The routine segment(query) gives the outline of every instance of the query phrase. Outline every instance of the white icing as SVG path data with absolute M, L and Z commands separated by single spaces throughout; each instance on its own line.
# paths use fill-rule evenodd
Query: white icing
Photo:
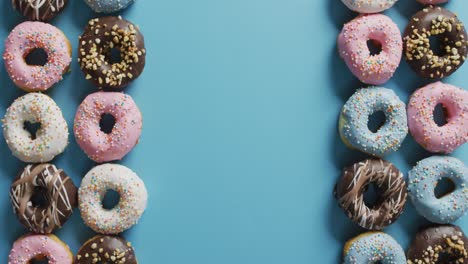
M 96 232 L 104 234 L 118 234 L 128 229 L 138 222 L 146 207 L 147 203 L 147 191 L 143 182 L 133 171 L 122 165 L 106 163 L 95 167 L 86 174 L 82 181 L 79 191 L 78 199 L 81 215 L 85 223 Z M 113 190 L 120 194 L 120 198 L 119 203 L 113 208 L 109 210 L 103 208 L 102 202 L 107 190 Z
M 5 139 L 13 155 L 25 162 L 32 163 L 41 163 L 50 161 L 57 155 L 63 152 L 68 144 L 68 127 L 60 109 L 53 99 L 46 95 L 39 93 L 30 93 L 16 99 L 10 107 L 8 108 L 4 118 L 3 130 Z M 37 130 L 35 139 L 33 139 L 28 131 L 23 128 L 26 121 L 33 123 L 40 123 L 41 127 Z
M 392 7 L 398 0 L 342 0 L 343 3 L 350 9 L 356 12 L 361 13 L 376 13 L 381 12 Z

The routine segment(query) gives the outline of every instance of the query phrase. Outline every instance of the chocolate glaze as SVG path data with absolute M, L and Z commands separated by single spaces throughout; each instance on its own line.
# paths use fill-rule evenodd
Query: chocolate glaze
M 357 224 L 364 228 L 371 230 L 380 230 L 396 221 L 403 211 L 407 196 L 406 184 L 402 174 L 394 165 L 389 162 L 379 159 L 368 159 L 346 168 L 343 171 L 342 177 L 335 187 L 335 195 L 340 205 L 345 211 L 349 218 Z M 379 197 L 377 202 L 371 209 L 364 203 L 364 194 L 369 184 L 373 183 L 377 188 Z
M 468 51 L 467 34 L 463 24 L 456 15 L 443 8 L 429 6 L 420 11 L 413 16 L 408 24 L 404 33 L 404 51 L 406 60 L 413 70 L 424 78 L 439 79 L 450 75 L 454 72 L 464 63 Z M 430 36 L 436 36 L 441 40 L 443 53 L 439 57 L 434 50 L 434 47 L 430 47 Z
M 35 233 L 43 233 L 47 234 L 62 226 L 68 220 L 77 204 L 77 188 L 65 173 L 51 164 L 27 165 L 24 170 L 18 174 L 11 186 L 10 193 L 10 197 L 14 212 L 22 224 Z M 43 203 L 38 205 L 32 202 L 33 197 L 38 193 L 43 197 Z
M 412 242 L 407 253 L 408 264 L 417 264 L 421 263 L 428 264 L 435 264 L 439 263 L 452 264 L 456 264 L 467 263 L 468 259 L 468 240 L 461 229 L 459 227 L 451 225 L 444 225 L 440 226 L 436 226 L 425 229 L 417 233 Z
M 69 0 L 12 0 L 13 7 L 17 10 L 24 16 L 30 20 L 46 22 L 49 21 L 59 14 L 66 6 Z
M 106 263 L 133 264 L 138 264 L 132 245 L 122 238 L 117 236 L 113 236 L 97 235 L 89 240 L 80 248 L 76 257 L 75 264 L 83 264 Z
M 120 89 L 125 87 L 140 75 L 144 69 L 146 52 L 144 42 L 144 38 L 137 27 L 128 21 L 119 17 L 109 16 L 107 17 L 97 18 L 90 20 L 84 31 L 83 35 L 80 37 L 79 50 L 79 59 L 80 66 L 86 78 L 91 81 L 97 86 L 101 88 L 105 88 Z M 111 50 L 114 48 L 120 51 L 121 62 L 111 62 Z

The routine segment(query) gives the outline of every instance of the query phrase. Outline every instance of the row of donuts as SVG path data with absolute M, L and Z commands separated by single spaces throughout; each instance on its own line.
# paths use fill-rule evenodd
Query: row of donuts
M 439 79 L 449 76 L 462 66 L 468 53 L 468 38 L 464 25 L 455 14 L 441 7 L 427 6 L 412 17 L 409 22 L 402 37 L 397 25 L 388 17 L 382 14 L 361 15 L 345 24 L 338 37 L 338 45 L 339 53 L 351 71 L 361 82 L 372 85 L 381 85 L 385 83 L 392 77 L 399 65 L 403 54 L 410 67 L 421 77 L 432 79 Z M 380 53 L 372 54 L 367 46 L 369 40 L 382 49 Z M 440 40 L 440 46 L 431 44 L 431 38 Z
M 60 109 L 51 98 L 38 92 L 44 92 L 62 79 L 62 75 L 69 71 L 71 60 L 71 46 L 64 33 L 52 25 L 40 22 L 24 22 L 14 28 L 5 42 L 4 60 L 8 75 L 16 85 L 29 93 L 15 100 L 7 110 L 3 126 L 5 139 L 14 156 L 23 161 L 36 164 L 27 166 L 12 183 L 10 194 L 13 211 L 23 225 L 33 232 L 18 239 L 11 249 L 8 263 L 24 263 L 47 259 L 49 263 L 138 263 L 131 244 L 116 235 L 136 224 L 146 207 L 147 193 L 144 183 L 134 172 L 123 166 L 115 164 L 102 164 L 93 169 L 84 177 L 79 190 L 65 173 L 51 164 L 44 164 L 63 152 L 68 143 L 68 128 Z M 140 75 L 145 65 L 145 53 L 144 40 L 137 26 L 119 17 L 113 16 L 90 20 L 80 38 L 78 60 L 85 77 L 101 88 L 121 90 Z M 96 92 L 86 97 L 79 107 L 75 117 L 74 129 L 76 141 L 89 157 L 99 163 L 121 159 L 132 149 L 139 140 L 142 124 L 141 113 L 131 97 L 119 92 Z M 97 235 L 83 244 L 75 258 L 66 244 L 50 233 L 57 228 L 62 227 L 77 206 L 86 225 L 101 235 Z M 46 17 L 61 12 L 53 5 L 65 6 L 67 1 L 13 1 L 13 7 L 36 17 L 29 19 L 47 21 Z M 24 59 L 35 49 L 41 49 L 48 55 L 44 65 L 32 65 Z M 112 209 L 104 209 L 101 202 L 109 189 L 116 191 L 120 197 L 118 204 Z M 113 116 L 116 122 L 110 132 L 101 131 L 100 122 L 105 114 Z M 39 123 L 40 127 L 34 136 L 23 127 L 26 122 Z M 120 53 L 119 61 L 112 61 L 111 54 L 114 48 Z M 104 1 L 108 5 L 121 5 L 124 1 Z M 102 1 L 91 1 L 102 7 Z
M 419 89 L 411 96 L 407 110 L 405 105 L 392 90 L 379 87 L 360 89 L 347 101 L 340 114 L 339 129 L 341 138 L 347 146 L 377 157 L 381 157 L 399 148 L 409 130 L 417 142 L 428 151 L 438 153 L 450 153 L 468 141 L 468 93 L 462 89 L 440 82 L 436 82 Z M 421 161 L 409 172 L 407 185 L 401 172 L 392 163 L 378 159 L 369 159 L 345 168 L 334 192 L 340 206 L 351 220 L 365 229 L 380 230 L 395 222 L 402 213 L 408 196 L 418 212 L 430 221 L 439 224 L 451 223 L 465 214 L 468 208 L 468 190 L 465 185 L 468 180 L 468 169 L 460 160 L 450 157 L 434 156 Z M 366 84 L 380 85 L 388 81 L 397 69 L 403 53 L 411 68 L 424 78 L 440 79 L 453 73 L 463 64 L 467 53 L 466 33 L 463 25 L 454 14 L 442 8 L 429 6 L 412 17 L 402 39 L 400 31 L 390 18 L 380 14 L 362 15 L 345 25 L 338 38 L 339 53 L 353 74 Z M 464 263 L 468 261 L 468 240 L 459 227 L 448 225 L 435 226 L 417 232 L 406 255 L 401 246 L 390 236 L 381 232 L 367 232 L 347 241 L 343 251 L 343 263 Z M 378 13 L 390 7 L 398 1 L 352 1 L 342 0 L 349 8 L 361 13 Z M 369 117 L 379 110 L 385 114 L 386 121 L 375 133 L 368 128 Z M 442 179 L 448 179 L 455 187 L 446 195 L 437 198 L 434 189 Z M 444 107 L 447 123 L 440 126 L 434 121 L 433 112 L 438 104 Z M 374 204 L 367 204 L 363 196 L 370 185 L 375 185 L 378 198 Z M 430 38 L 434 36 L 440 38 L 442 45 L 441 51 L 431 49 Z M 368 39 L 381 48 L 381 53 L 373 54 L 368 47 Z M 419 2 L 426 4 L 435 4 L 445 2 L 428 0 Z
M 88 23 L 83 33 L 79 38 L 78 61 L 86 79 L 100 88 L 119 90 L 127 86 L 134 80 L 140 76 L 144 69 L 146 52 L 143 36 L 137 26 L 119 16 L 110 16 L 91 19 Z M 5 66 L 8 74 L 16 86 L 28 92 L 45 92 L 61 80 L 63 75 L 69 71 L 72 58 L 72 52 L 70 42 L 61 30 L 48 23 L 26 21 L 16 26 L 11 32 L 5 41 L 5 49 L 3 55 Z M 40 48 L 47 54 L 47 61 L 42 65 L 30 65 L 25 59 L 31 52 Z M 119 51 L 120 58 L 113 60 L 112 51 Z
M 29 20 L 47 22 L 51 20 L 61 13 L 65 8 L 68 4 L 69 0 L 11 0 L 13 8 Z M 132 4 L 136 0 L 84 0 L 85 3 L 88 4 L 91 9 L 98 13 L 110 13 L 117 12 L 126 8 Z
M 394 238 L 387 234 L 382 232 L 367 232 L 350 239 L 345 245 L 343 251 L 344 259 L 344 263 L 348 264 L 365 263 L 404 264 L 425 264 L 448 263 L 460 264 L 468 262 L 468 239 L 463 232 L 460 227 L 452 225 L 438 225 L 428 227 L 418 232 L 413 239 L 407 251 L 406 256 L 403 249 Z
M 411 95 L 407 107 L 400 99 L 393 90 L 381 87 L 372 87 L 359 89 L 349 98 L 342 108 L 339 119 L 339 132 L 343 142 L 349 147 L 377 157 L 381 157 L 398 150 L 409 132 L 418 143 L 428 151 L 435 153 L 450 153 L 468 141 L 468 91 L 442 82 L 435 82 L 418 89 Z M 370 116 L 378 112 L 383 112 L 385 116 L 385 123 L 376 131 L 372 131 L 368 126 Z M 445 112 L 446 123 L 439 125 L 434 118 L 434 111 L 440 104 Z
M 9 255 L 9 263 L 28 263 L 32 260 L 46 259 L 51 263 L 121 263 L 137 264 L 133 246 L 121 237 L 115 236 L 136 224 L 146 208 L 147 200 L 147 192 L 143 182 L 133 171 L 121 165 L 113 164 L 103 164 L 95 167 L 85 175 L 78 190 L 67 174 L 62 170 L 51 164 L 27 165 L 18 175 L 10 187 L 10 197 L 14 212 L 20 222 L 32 232 L 19 238 L 13 245 Z M 82 218 L 86 225 L 101 235 L 97 235 L 85 242 L 79 250 L 75 258 L 67 245 L 51 233 L 65 224 L 73 212 L 74 207 L 79 207 Z M 104 209 L 101 202 L 108 189 L 116 190 L 120 196 L 119 203 L 111 210 Z
M 417 212 L 431 222 L 439 224 L 447 224 L 452 223 L 467 213 L 468 209 L 468 168 L 459 160 L 453 157 L 445 156 L 432 156 L 420 161 L 409 171 L 407 182 L 401 172 L 390 162 L 380 159 L 369 159 L 358 162 L 344 169 L 341 177 L 336 184 L 334 193 L 339 205 L 353 222 L 365 229 L 372 230 L 380 230 L 394 223 L 402 213 L 408 196 Z M 443 179 L 448 179 L 453 185 L 453 190 L 441 197 L 437 196 L 434 191 L 437 183 Z M 372 204 L 365 203 L 364 194 L 370 185 L 374 185 L 378 196 L 376 202 Z
M 379 231 L 394 223 L 402 213 L 408 196 L 413 205 L 420 214 L 433 223 L 442 224 L 422 231 L 416 235 L 408 252 L 408 263 L 463 263 L 468 262 L 468 243 L 460 243 L 467 241 L 460 228 L 444 224 L 450 224 L 466 214 L 468 210 L 468 168 L 458 159 L 445 156 L 433 156 L 420 161 L 416 165 L 408 174 L 408 179 L 406 184 L 403 174 L 391 163 L 380 159 L 368 159 L 354 164 L 344 169 L 341 177 L 335 187 L 334 193 L 339 205 L 353 222 L 361 227 L 372 231 L 364 233 L 345 243 L 344 258 L 344 264 L 359 263 L 367 263 L 371 261 L 382 263 L 406 263 L 405 255 L 401 247 L 393 238 Z M 450 192 L 440 197 L 435 194 L 435 186 L 443 179 L 448 179 L 454 186 Z M 375 202 L 371 204 L 365 201 L 364 196 L 370 185 L 374 185 L 378 196 Z M 448 260 L 458 260 L 454 262 Z

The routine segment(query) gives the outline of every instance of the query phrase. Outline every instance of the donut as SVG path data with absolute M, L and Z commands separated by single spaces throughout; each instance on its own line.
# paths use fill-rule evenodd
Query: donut
M 62 227 L 64 223 L 68 220 L 77 204 L 77 188 L 69 177 L 62 170 L 51 164 L 37 164 L 33 165 L 27 165 L 18 175 L 13 182 L 10 189 L 10 197 L 14 212 L 20 222 L 32 232 L 46 234 L 51 233 L 56 229 Z M 36 202 L 37 197 L 43 201 Z
M 51 234 L 47 235 L 35 234 L 29 234 L 19 238 L 19 239 L 15 241 L 9 254 L 8 260 L 8 264 L 29 264 L 34 262 L 32 261 L 42 261 L 47 259 L 49 264 L 73 264 L 73 255 L 68 246 L 57 237 Z
M 467 35 L 463 24 L 456 15 L 447 10 L 440 7 L 435 7 L 429 6 L 420 11 L 413 16 L 406 28 L 403 39 L 403 46 L 406 60 L 411 68 L 419 75 L 425 78 L 436 79 L 447 77 L 456 71 L 465 61 L 468 50 Z M 441 52 L 436 51 L 431 45 L 430 39 L 435 37 L 439 39 L 441 43 Z
M 380 232 L 366 232 L 350 240 L 345 244 L 343 252 L 344 256 L 343 264 L 371 263 L 392 264 L 405 264 L 406 260 L 405 253 L 401 246 L 396 242 L 394 238 L 387 234 Z
M 35 163 L 41 163 L 50 161 L 57 155 L 63 152 L 68 144 L 68 127 L 60 109 L 54 101 L 49 96 L 39 93 L 30 93 L 16 99 L 7 109 L 3 122 L 3 133 L 7 144 L 13 155 L 24 162 Z M 24 127 L 25 122 L 39 123 L 40 127 L 37 131 L 35 136 L 30 134 Z
M 375 159 L 369 159 L 356 163 L 351 166 L 344 168 L 341 178 L 335 186 L 335 196 L 340 206 L 351 220 L 363 228 L 371 230 L 380 230 L 396 221 L 403 211 L 407 196 L 405 181 L 402 174 L 394 165 L 387 161 Z M 370 208 L 364 201 L 364 195 L 370 183 L 375 185 L 378 193 L 378 198 L 376 204 Z
M 147 192 L 143 181 L 132 171 L 125 166 L 114 164 L 103 164 L 95 167 L 85 175 L 78 192 L 78 200 L 80 212 L 85 224 L 98 233 L 105 234 L 118 234 L 128 229 L 138 222 L 147 205 Z M 102 202 L 107 190 L 115 190 L 120 196 L 119 203 L 111 210 L 103 209 Z
M 439 263 L 456 264 L 467 263 L 468 259 L 468 240 L 461 229 L 459 227 L 451 225 L 443 225 L 441 226 L 436 226 L 427 228 L 417 233 L 410 245 L 407 254 L 408 264 L 417 264 L 421 263 L 428 264 L 435 264 Z
M 85 75 L 85 78 L 89 80 L 97 86 L 101 88 L 114 89 L 120 89 L 126 87 L 129 83 L 138 78 L 144 69 L 146 52 L 144 42 L 144 38 L 137 26 L 126 20 L 119 17 L 109 16 L 107 17 L 97 18 L 90 20 L 80 38 L 78 59 L 81 69 Z M 120 52 L 120 61 L 112 61 L 112 50 Z
M 420 3 L 430 5 L 439 4 L 446 3 L 450 0 L 416 0 Z
M 448 84 L 437 82 L 428 85 L 419 89 L 412 94 L 409 100 L 407 112 L 408 116 L 408 125 L 410 133 L 418 143 L 428 151 L 438 153 L 450 153 L 468 141 L 468 92 L 464 90 Z M 443 106 L 446 114 L 446 119 L 447 123 L 440 127 L 434 120 L 434 110 L 439 103 Z
M 142 115 L 136 104 L 130 96 L 119 92 L 97 92 L 87 96 L 80 105 L 75 116 L 74 127 L 74 132 L 76 140 L 79 145 L 88 156 L 95 161 L 100 163 L 109 161 L 122 159 L 138 142 L 141 134 L 142 124 Z M 115 120 L 115 124 L 110 133 L 106 133 L 100 129 L 100 121 L 104 114 L 109 114 L 113 116 Z
M 29 92 L 46 91 L 55 84 L 62 80 L 62 75 L 69 71 L 69 66 L 71 62 L 71 47 L 69 41 L 62 31 L 52 25 L 40 22 L 23 22 L 15 27 L 11 32 L 5 41 L 5 48 L 3 57 L 7 73 L 17 87 Z M 44 65 L 29 65 L 25 59 L 31 52 L 39 49 L 44 51 L 47 55 L 47 60 Z
M 370 15 L 362 15 L 345 24 L 341 32 L 338 37 L 338 46 L 339 54 L 353 74 L 363 83 L 374 85 L 380 85 L 385 83 L 392 77 L 400 63 L 402 52 L 402 40 L 400 31 L 395 23 L 387 16 L 380 14 L 374 14 Z M 372 56 L 367 44 L 369 40 L 373 41 L 381 45 L 382 51 L 378 54 Z
M 408 190 L 410 199 L 416 210 L 429 221 L 441 224 L 445 224 L 453 222 L 463 216 L 468 211 L 468 168 L 459 160 L 453 157 L 433 156 L 418 162 L 414 168 L 409 172 L 408 181 Z M 452 192 L 440 198 L 436 197 L 434 190 L 438 183 L 443 177 L 449 180 L 454 184 L 455 188 Z
M 339 132 L 343 142 L 348 146 L 374 156 L 381 157 L 386 155 L 398 149 L 405 138 L 408 130 L 407 123 L 407 117 L 405 105 L 398 97 L 393 90 L 379 87 L 372 87 L 357 90 L 346 103 L 343 107 L 339 119 Z M 382 112 L 385 114 L 385 122 L 376 133 L 372 132 L 368 127 L 369 118 L 373 113 Z
M 93 11 L 99 13 L 112 13 L 117 12 L 126 8 L 131 5 L 134 1 L 135 0 L 84 0 Z
M 30 20 L 41 21 L 46 22 L 51 20 L 57 16 L 65 8 L 68 3 L 68 0 L 12 0 L 12 4 L 14 8 L 24 16 Z
M 342 1 L 347 7 L 353 11 L 360 13 L 378 13 L 388 9 L 392 7 L 398 0 L 342 0 Z
M 133 248 L 131 243 L 122 238 L 117 236 L 113 236 L 97 235 L 87 241 L 82 245 L 77 254 L 74 264 L 86 264 L 105 263 L 110 260 L 113 263 L 138 264 L 137 259 Z

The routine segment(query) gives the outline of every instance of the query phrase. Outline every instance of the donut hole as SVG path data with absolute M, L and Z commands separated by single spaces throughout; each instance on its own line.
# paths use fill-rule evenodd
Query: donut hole
M 114 190 L 110 189 L 109 188 L 106 192 L 102 201 L 102 205 L 104 209 L 109 210 L 110 210 L 116 207 L 118 204 L 120 200 L 120 196 L 119 193 Z
M 371 39 L 367 41 L 367 45 L 370 55 L 370 56 L 374 56 L 379 55 L 382 51 L 382 45 L 379 41 Z
M 434 36 L 430 36 L 429 39 L 430 48 L 432 51 L 434 55 L 440 56 L 444 56 L 446 53 L 446 52 L 444 48 L 445 45 L 444 44 L 443 37 L 440 35 L 432 35 Z
M 114 64 L 119 63 L 122 61 L 122 54 L 119 48 L 114 47 L 110 49 L 107 55 L 107 58 L 110 63 L 110 64 Z
M 453 181 L 451 179 L 447 178 L 444 177 L 438 181 L 434 189 L 434 191 L 435 197 L 439 199 L 451 193 L 455 190 L 455 185 Z
M 438 256 L 434 263 L 437 264 L 456 263 L 460 263 L 456 260 L 458 260 L 463 256 L 462 252 L 457 251 L 453 252 L 448 252 L 445 250 L 437 252 Z
M 45 50 L 41 48 L 34 48 L 36 49 L 32 49 L 27 55 L 26 53 L 25 60 L 26 64 L 30 65 L 31 66 L 43 66 L 47 63 L 48 59 L 48 56 Z
M 385 124 L 386 118 L 385 113 L 382 111 L 378 111 L 374 113 L 373 113 L 369 116 L 368 123 L 368 128 L 371 132 L 376 133 L 380 130 L 381 127 Z
M 40 128 L 41 128 L 41 124 L 36 122 L 33 122 L 25 121 L 23 125 L 23 128 L 30 134 L 30 138 L 33 140 L 35 140 L 37 137 L 37 133 Z
M 363 200 L 365 205 L 369 208 L 373 208 L 379 205 L 380 201 L 379 188 L 376 184 L 372 183 L 370 183 L 364 187 Z
M 36 186 L 33 191 L 33 193 L 30 199 L 31 205 L 36 208 L 44 208 L 48 206 L 49 204 L 47 194 L 47 189 L 44 187 Z
M 433 112 L 434 122 L 440 127 L 444 126 L 445 125 L 448 123 L 447 118 L 447 110 L 444 106 L 443 104 L 438 104 L 435 108 Z
M 115 125 L 116 121 L 115 117 L 113 115 L 109 114 L 106 113 L 101 116 L 100 123 L 99 123 L 101 131 L 107 134 L 113 133 L 112 132 L 112 131 Z
M 27 263 L 31 264 L 48 264 L 49 262 L 49 260 L 46 256 L 40 255 L 38 256 L 37 256 L 32 259 Z

